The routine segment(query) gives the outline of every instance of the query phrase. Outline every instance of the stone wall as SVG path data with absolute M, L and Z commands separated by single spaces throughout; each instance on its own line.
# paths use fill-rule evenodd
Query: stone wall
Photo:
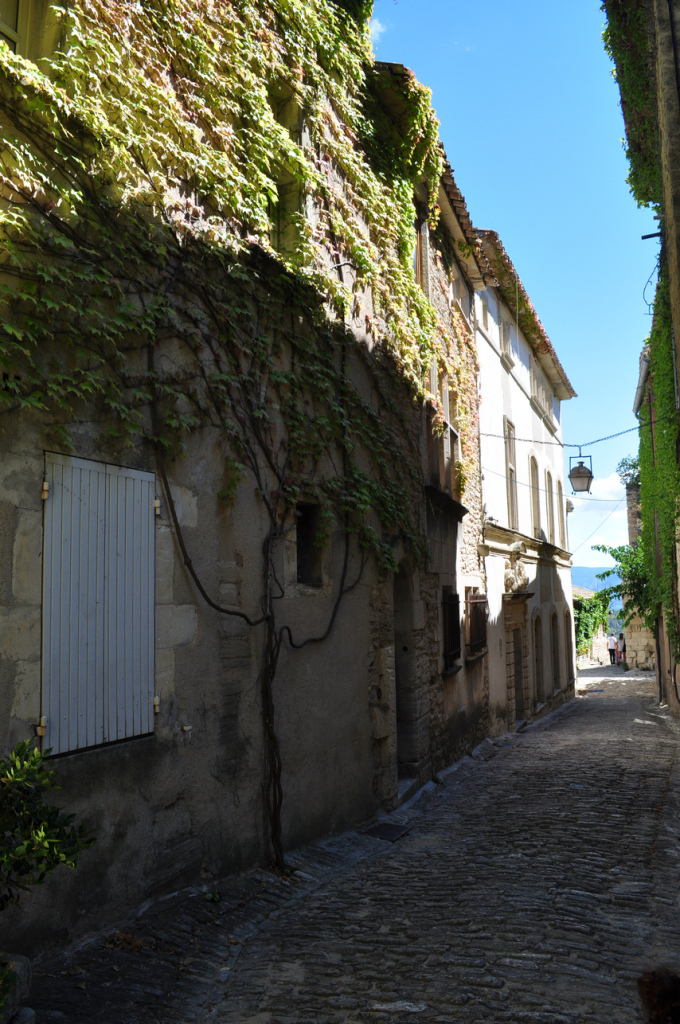
M 264 631 L 207 607 L 182 565 L 159 480 L 160 515 L 155 518 L 155 695 L 159 702 L 151 733 L 58 756 L 53 763 L 60 787 L 58 803 L 87 823 L 97 837 L 96 847 L 82 855 L 77 872 L 58 870 L 17 909 L 2 914 L 15 950 L 32 952 L 115 922 L 148 898 L 252 865 L 267 856 L 267 829 L 262 800 L 263 742 L 259 681 Z M 300 651 L 284 650 L 275 682 L 274 699 L 283 766 L 283 836 L 285 849 L 369 818 L 381 803 L 390 806 L 395 793 L 384 780 L 394 768 L 393 702 L 389 702 L 390 674 L 393 680 L 393 637 L 378 629 L 377 666 L 388 686 L 387 726 L 380 725 L 381 712 L 370 699 L 368 652 L 374 616 L 371 597 L 380 586 L 373 563 L 367 563 L 358 586 L 344 597 L 329 639 Z M 0 757 L 22 740 L 35 738 L 41 718 L 41 643 L 44 451 L 69 448 L 82 458 L 153 472 L 155 462 L 148 448 L 116 448 L 93 424 L 66 425 L 72 443 L 60 443 L 39 413 L 5 416 L 0 446 Z M 242 481 L 231 509 L 217 495 L 225 483 L 223 453 L 217 438 L 206 429 L 189 439 L 185 457 L 168 465 L 182 535 L 205 590 L 228 607 L 256 616 L 260 607 L 263 541 L 269 526 L 251 479 Z M 329 621 L 344 554 L 343 535 L 335 530 L 324 560 L 330 586 L 303 594 L 293 579 L 276 612 L 298 640 L 324 632 Z M 362 558 L 353 543 L 349 563 L 350 578 L 358 576 Z M 383 747 L 381 769 L 374 764 L 371 739 L 378 734 Z
M 651 671 L 656 670 L 656 643 L 652 631 L 648 629 L 640 618 L 635 617 L 625 629 L 626 645 L 626 659 L 630 668 Z
M 61 944 L 114 922 L 148 898 L 263 861 L 269 848 L 263 802 L 264 755 L 260 684 L 264 630 L 206 606 L 184 564 L 158 478 L 159 514 L 155 519 L 155 695 L 158 701 L 152 732 L 123 741 L 66 753 L 55 760 L 62 805 L 87 823 L 97 836 L 96 847 L 83 855 L 76 873 L 59 871 L 21 907 L 4 913 L 17 951 Z M 472 466 L 462 505 L 442 490 L 455 542 L 439 543 L 439 563 L 418 564 L 411 553 L 398 549 L 399 574 L 381 572 L 351 544 L 347 577 L 359 582 L 343 599 L 329 639 L 298 651 L 284 645 L 274 686 L 275 723 L 281 746 L 284 848 L 369 820 L 379 807 L 394 808 L 400 799 L 399 765 L 410 773 L 408 784 L 421 785 L 488 735 L 488 672 L 486 656 L 462 662 L 456 675 L 443 674 L 442 587 L 455 587 L 460 593 L 463 637 L 465 587 L 485 588 L 485 574 L 478 550 L 482 518 L 479 461 Z M 41 715 L 41 645 L 44 453 L 51 450 L 154 474 L 157 467 L 149 447 L 123 448 L 105 434 L 94 410 L 82 410 L 78 424 L 65 423 L 59 436 L 40 413 L 6 416 L 0 443 L 0 704 L 0 753 L 4 754 L 22 739 L 35 737 Z M 184 542 L 205 590 L 226 608 L 257 616 L 262 597 L 262 546 L 270 526 L 253 478 L 240 480 L 232 504 L 224 503 L 224 448 L 218 435 L 205 427 L 189 437 L 184 457 L 168 461 L 171 490 Z M 276 565 L 283 592 L 276 613 L 298 640 L 323 633 L 330 619 L 344 555 L 344 535 L 336 523 L 324 553 L 323 584 L 316 592 L 297 584 L 295 543 L 285 541 Z M 397 411 L 416 451 L 420 445 L 426 481 L 429 421 L 427 411 L 410 401 Z M 348 372 L 368 394 L 373 385 L 363 360 L 350 356 Z M 405 578 L 408 603 L 406 627 L 395 622 L 397 592 Z M 447 274 L 431 251 L 430 277 L 444 295 Z M 426 531 L 427 503 L 424 494 L 416 516 Z M 474 350 L 466 345 L 462 355 L 474 365 Z
M 607 634 L 601 626 L 594 637 L 586 654 L 578 655 L 578 668 L 585 667 L 590 663 L 593 662 L 604 665 L 610 662 L 607 644 Z
M 642 525 L 641 520 L 641 503 L 640 484 L 635 485 L 626 485 L 626 492 L 627 523 L 628 533 L 628 542 L 631 546 L 640 538 Z

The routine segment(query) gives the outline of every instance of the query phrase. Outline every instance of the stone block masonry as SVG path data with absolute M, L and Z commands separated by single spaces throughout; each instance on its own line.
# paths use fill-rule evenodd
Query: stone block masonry
M 655 702 L 652 676 L 622 675 L 610 680 L 603 669 L 580 675 L 584 693 L 523 732 L 487 741 L 393 817 L 409 826 L 409 833 L 393 845 L 355 832 L 313 844 L 289 856 L 295 871 L 288 879 L 258 871 L 188 891 L 158 903 L 117 933 L 38 966 L 31 999 L 41 1024 L 73 1024 L 84 1019 L 102 1024 L 132 1024 L 137 1021 L 285 1024 L 419 1020 L 425 1022 L 571 1024 L 638 1024 L 641 1016 L 635 978 L 656 964 L 680 969 L 680 915 L 675 854 L 680 837 L 680 736 L 677 725 Z

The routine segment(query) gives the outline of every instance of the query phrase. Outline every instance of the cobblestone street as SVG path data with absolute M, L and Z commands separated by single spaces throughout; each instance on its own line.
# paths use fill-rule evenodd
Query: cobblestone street
M 522 1022 L 540 1024 L 623 1024 L 642 1020 L 635 978 L 649 966 L 680 968 L 680 766 L 680 727 L 657 702 L 654 679 L 608 668 L 580 673 L 578 698 L 523 732 L 488 741 L 389 819 L 409 826 L 408 833 L 392 844 L 357 832 L 315 844 L 288 857 L 297 870 L 288 881 L 262 871 L 214 884 L 211 900 L 205 890 L 180 893 L 147 909 L 135 922 L 60 959 L 37 964 L 32 1001 L 39 1024 L 78 1022 L 204 1022 L 212 1024 L 276 1024 L 280 1022 Z

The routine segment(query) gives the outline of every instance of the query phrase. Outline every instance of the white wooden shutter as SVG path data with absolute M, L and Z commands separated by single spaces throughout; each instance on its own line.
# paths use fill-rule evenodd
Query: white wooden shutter
M 151 474 L 71 457 L 46 453 L 46 476 L 49 486 L 44 522 L 43 642 L 43 713 L 47 721 L 46 745 L 56 753 L 88 747 L 147 733 L 153 730 L 154 648 L 154 515 L 155 477 Z

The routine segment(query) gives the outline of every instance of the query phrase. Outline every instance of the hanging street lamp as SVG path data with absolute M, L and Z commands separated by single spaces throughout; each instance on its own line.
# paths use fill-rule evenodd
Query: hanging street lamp
M 582 456 L 579 449 L 579 457 L 570 457 L 570 471 L 568 475 L 574 493 L 579 493 L 590 492 L 590 488 L 593 480 L 592 463 L 592 458 L 589 456 Z M 586 458 L 589 462 L 590 466 L 588 467 L 583 463 Z M 577 465 L 572 466 L 572 463 L 578 459 Z

